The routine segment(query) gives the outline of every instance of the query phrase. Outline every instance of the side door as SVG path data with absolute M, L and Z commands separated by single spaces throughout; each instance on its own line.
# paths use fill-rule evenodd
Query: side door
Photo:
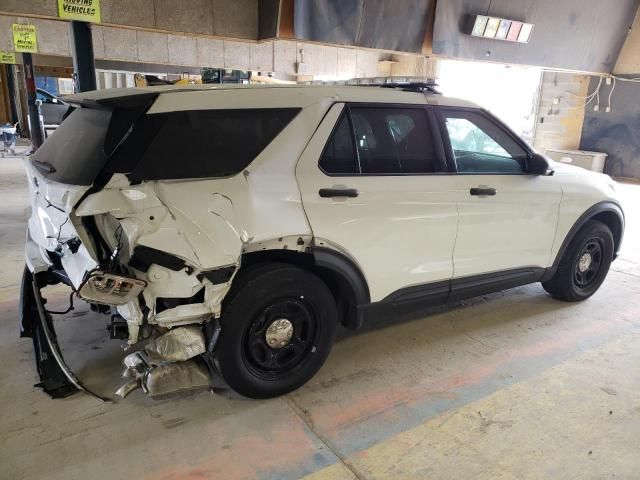
M 453 269 L 452 256 L 457 227 L 456 194 L 452 178 L 446 174 L 446 161 L 436 116 L 426 105 L 352 104 L 337 103 L 330 109 L 299 160 L 296 172 L 304 207 L 317 245 L 330 247 L 342 251 L 359 265 L 368 283 L 372 301 L 379 301 L 395 292 L 394 300 L 401 300 L 409 286 L 411 296 L 420 297 L 424 295 L 446 298 Z
M 493 117 L 479 109 L 441 108 L 441 121 L 444 126 L 446 151 L 456 173 L 458 196 L 459 227 L 453 257 L 455 279 L 496 272 L 511 271 L 516 284 L 519 275 L 523 275 L 521 283 L 535 280 L 549 264 L 558 218 L 560 201 L 562 196 L 561 186 L 553 176 L 527 174 L 527 162 L 532 153 L 519 138 Z

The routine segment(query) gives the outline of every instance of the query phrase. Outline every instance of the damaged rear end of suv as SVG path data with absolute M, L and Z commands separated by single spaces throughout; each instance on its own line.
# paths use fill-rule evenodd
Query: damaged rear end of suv
M 53 324 L 56 313 L 45 308 L 44 287 L 63 283 L 96 311 L 110 315 L 110 337 L 126 342 L 121 398 L 138 388 L 154 398 L 209 387 L 218 373 L 231 389 L 250 398 L 268 398 L 291 392 L 311 379 L 329 356 L 338 324 L 354 329 L 395 316 L 416 316 L 439 304 L 540 281 L 554 299 L 584 301 L 598 290 L 619 250 L 625 222 L 615 185 L 608 176 L 557 165 L 534 151 L 492 115 L 472 103 L 440 96 L 429 84 L 385 84 L 380 88 L 352 86 L 291 86 L 116 89 L 85 93 L 67 98 L 73 109 L 57 131 L 25 162 L 31 198 L 22 299 L 22 336 L 33 338 L 41 387 L 52 396 L 63 396 L 85 388 L 65 364 Z
M 331 103 L 278 89 L 270 95 L 247 90 L 242 101 L 233 89 L 148 89 L 111 90 L 71 96 L 68 102 L 72 107 L 58 130 L 25 162 L 31 202 L 25 253 L 26 263 L 21 292 L 21 336 L 33 338 L 40 387 L 56 399 L 86 389 L 64 362 L 53 322 L 56 312 L 46 310 L 42 288 L 61 283 L 71 288 L 71 295 L 90 303 L 94 311 L 110 315 L 110 338 L 126 340 L 124 383 L 116 393 L 122 397 L 139 388 L 154 397 L 209 387 L 219 361 L 238 390 L 250 396 L 268 396 L 284 392 L 282 385 L 269 394 L 240 378 L 247 364 L 259 371 L 255 381 L 270 381 L 288 361 L 294 370 L 302 357 L 309 357 L 318 328 L 304 315 L 334 315 L 313 310 L 329 308 L 312 299 L 301 300 L 298 293 L 289 294 L 268 313 L 270 331 L 257 336 L 286 353 L 279 361 L 254 350 L 251 359 L 235 357 L 232 337 L 226 354 L 214 355 L 223 331 L 220 321 L 223 305 L 242 262 L 268 249 L 303 254 L 313 241 L 293 172 L 296 162 Z M 253 332 L 234 333 L 227 327 L 241 342 L 251 342 Z M 236 293 L 231 310 L 246 308 Z M 292 340 L 294 317 L 301 322 Z

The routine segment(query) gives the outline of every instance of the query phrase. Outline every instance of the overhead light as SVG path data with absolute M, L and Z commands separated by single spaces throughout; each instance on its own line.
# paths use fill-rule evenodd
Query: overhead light
M 521 43 L 529 43 L 534 25 L 514 20 L 505 19 L 498 17 L 492 17 L 484 15 L 475 15 L 471 17 L 469 32 L 471 36 L 512 42 Z

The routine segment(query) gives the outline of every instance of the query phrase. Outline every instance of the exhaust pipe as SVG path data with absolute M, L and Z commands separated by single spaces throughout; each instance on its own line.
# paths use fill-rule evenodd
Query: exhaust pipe
M 208 370 L 199 362 L 195 360 L 159 365 L 148 370 L 142 380 L 142 387 L 145 392 L 152 397 L 160 397 L 172 394 L 183 393 L 196 390 L 207 389 L 210 385 L 210 379 Z
M 126 356 L 123 361 L 126 368 L 121 376 L 130 379 L 116 391 L 116 395 L 124 398 L 135 389 L 142 388 L 150 397 L 159 397 L 209 388 L 211 379 L 208 370 L 204 364 L 195 357 L 205 352 L 205 342 L 201 327 L 195 326 L 175 328 L 153 340 L 146 346 L 144 351 L 137 351 Z

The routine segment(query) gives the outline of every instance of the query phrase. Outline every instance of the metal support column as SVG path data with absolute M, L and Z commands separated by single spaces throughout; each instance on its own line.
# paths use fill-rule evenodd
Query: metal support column
M 16 103 L 16 92 L 14 80 L 14 74 L 13 70 L 14 66 L 8 63 L 6 71 L 6 78 L 8 90 L 9 98 L 10 109 L 11 123 L 14 124 L 20 121 L 19 120 Z
M 39 108 L 36 102 L 36 88 L 33 62 L 31 53 L 22 53 L 23 61 L 24 75 L 28 108 L 29 128 L 32 146 L 34 152 L 44 142 L 44 129 L 41 123 Z
M 96 90 L 96 77 L 94 57 L 91 28 L 89 23 L 77 21 L 70 21 L 70 35 L 72 40 L 71 44 L 74 69 L 76 76 L 76 87 L 78 92 Z

